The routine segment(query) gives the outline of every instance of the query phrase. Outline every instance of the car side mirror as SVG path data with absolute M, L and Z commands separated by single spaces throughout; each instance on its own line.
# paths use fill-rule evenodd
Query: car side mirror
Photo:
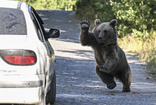
M 49 32 L 49 34 L 48 38 L 58 38 L 60 35 L 60 30 L 58 29 L 51 28 Z

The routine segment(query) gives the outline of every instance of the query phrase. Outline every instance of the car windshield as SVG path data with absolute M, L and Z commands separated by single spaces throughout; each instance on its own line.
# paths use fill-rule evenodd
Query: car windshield
M 27 33 L 26 23 L 24 15 L 22 11 L 22 10 L 15 9 L 5 8 L 0 8 L 0 35 L 26 35 Z

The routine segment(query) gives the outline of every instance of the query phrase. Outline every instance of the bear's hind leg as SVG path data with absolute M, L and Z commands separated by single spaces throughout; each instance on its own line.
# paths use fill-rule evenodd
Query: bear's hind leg
M 116 86 L 116 84 L 114 80 L 114 76 L 103 72 L 101 71 L 99 71 L 99 67 L 96 66 L 96 72 L 99 77 L 100 78 L 102 82 L 106 84 L 108 89 L 114 89 Z
M 116 79 L 117 77 L 123 84 L 123 88 L 122 92 L 130 92 L 131 90 L 130 91 L 131 79 L 131 72 L 129 67 L 128 70 L 121 71 L 116 75 Z

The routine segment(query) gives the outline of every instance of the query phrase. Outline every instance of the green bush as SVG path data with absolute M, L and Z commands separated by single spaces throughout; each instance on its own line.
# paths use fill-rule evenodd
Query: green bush
M 155 6 L 156 1 L 154 0 L 134 0 L 136 1 L 130 0 L 120 0 L 116 1 L 111 1 L 111 5 L 114 12 L 114 14 L 120 23 L 119 32 L 123 32 L 124 34 L 125 35 L 134 33 L 132 34 L 137 38 L 142 39 L 146 38 L 147 35 L 148 37 L 148 34 L 153 28 L 155 31 L 156 27 L 156 17 L 155 19 L 156 13 L 156 4 Z
M 112 10 L 112 6 L 111 6 L 109 1 L 107 0 L 78 0 L 76 4 L 76 10 L 77 8 L 76 13 L 77 15 L 80 19 L 84 17 L 88 18 L 90 21 L 93 28 L 93 25 L 95 18 L 99 18 L 102 21 L 111 21 L 111 19 L 115 18 L 114 13 Z
M 98 18 L 102 20 L 100 21 L 109 21 L 114 18 L 115 18 L 118 20 L 119 26 L 117 27 L 118 29 L 118 36 L 121 37 L 122 37 L 128 34 L 132 34 L 136 37 L 140 39 L 144 38 L 150 34 L 148 34 L 151 30 L 151 29 L 155 30 L 156 28 L 156 17 L 155 19 L 156 13 L 156 1 L 154 0 L 113 0 L 78 0 L 76 4 L 77 11 L 76 12 L 77 14 L 80 18 L 85 17 L 86 17 L 92 21 L 96 19 L 94 18 Z M 136 35 L 133 33 L 137 33 L 137 35 Z M 139 32 L 139 36 L 138 34 Z

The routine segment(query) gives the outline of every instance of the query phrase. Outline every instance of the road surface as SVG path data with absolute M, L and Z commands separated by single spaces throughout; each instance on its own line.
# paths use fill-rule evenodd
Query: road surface
M 76 19 L 75 12 L 71 11 L 37 11 L 45 23 L 45 28 L 48 29 L 52 27 L 60 29 L 62 33 L 60 37 L 56 39 L 51 39 L 49 40 L 55 50 L 56 60 L 56 67 L 57 89 L 57 94 L 56 101 L 54 105 L 156 105 L 156 82 L 146 78 L 150 75 L 145 72 L 146 66 L 144 66 L 144 63 L 140 62 L 136 56 L 131 53 L 127 52 L 126 51 L 126 55 L 132 71 L 132 77 L 131 92 L 127 93 L 122 93 L 122 85 L 117 79 L 117 87 L 112 90 L 107 89 L 105 84 L 102 83 L 98 77 L 95 72 L 95 62 L 93 52 L 90 47 L 83 47 L 79 42 L 79 36 L 80 30 L 79 21 Z

